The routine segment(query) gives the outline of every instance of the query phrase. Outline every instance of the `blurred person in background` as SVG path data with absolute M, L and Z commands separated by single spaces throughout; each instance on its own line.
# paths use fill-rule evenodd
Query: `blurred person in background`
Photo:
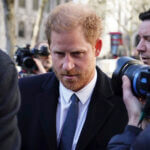
M 0 150 L 20 150 L 21 140 L 20 134 L 17 125 L 17 120 L 16 116 L 20 106 L 20 95 L 18 86 L 18 82 L 17 71 L 14 63 L 11 59 L 6 53 L 1 50 L 0 51 Z
M 44 55 L 39 55 L 36 59 L 35 57 L 34 60 L 35 61 L 38 68 L 38 70 L 34 73 L 39 74 L 49 72 L 53 71 L 52 70 L 52 63 L 51 56 L 48 43 L 45 41 L 41 42 L 40 42 L 36 44 L 34 48 L 39 50 L 42 51 L 43 49 L 43 54 L 44 54 L 44 50 L 45 48 L 46 54 Z M 49 53 L 47 53 L 48 50 Z
M 19 77 L 32 76 L 38 74 L 46 73 L 47 72 L 51 72 L 52 70 L 52 65 L 51 56 L 50 52 L 49 47 L 46 41 L 41 42 L 37 43 L 33 49 L 30 49 L 30 45 L 28 44 L 27 43 L 26 47 L 18 47 L 18 48 L 15 54 L 15 59 L 18 65 L 19 66 L 21 67 L 21 71 L 19 71 Z
M 136 49 L 142 62 L 145 64 L 150 65 L 150 10 L 149 10 L 145 12 L 140 14 L 139 17 L 140 20 L 142 21 L 139 27 L 138 32 L 139 42 Z

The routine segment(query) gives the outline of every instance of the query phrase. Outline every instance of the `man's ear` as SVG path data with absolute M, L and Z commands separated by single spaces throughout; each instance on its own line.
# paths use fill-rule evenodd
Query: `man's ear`
M 96 49 L 95 54 L 97 56 L 100 54 L 102 46 L 102 40 L 98 39 L 95 46 Z

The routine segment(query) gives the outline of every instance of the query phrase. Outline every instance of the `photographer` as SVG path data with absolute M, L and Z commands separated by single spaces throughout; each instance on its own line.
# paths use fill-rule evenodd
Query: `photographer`
M 46 54 L 44 55 L 40 55 L 36 58 L 33 58 L 38 68 L 39 69 L 35 71 L 35 74 L 40 74 L 48 72 L 51 72 L 52 70 L 52 64 L 50 52 L 48 44 L 46 41 L 42 41 L 44 42 L 37 43 L 35 46 L 35 49 L 42 50 L 43 48 L 47 48 L 47 49 L 49 53 L 48 52 L 46 56 Z
M 124 75 L 122 79 L 123 81 L 123 86 L 122 84 L 123 90 L 123 99 L 127 109 L 128 115 L 128 124 L 122 134 L 114 136 L 111 140 L 108 145 L 108 150 L 146 150 L 150 149 L 150 125 L 148 117 L 142 117 L 145 116 L 141 113 L 141 109 L 143 113 L 144 108 L 147 108 L 147 113 L 148 113 L 150 109 L 149 105 L 150 97 L 149 92 L 147 92 L 146 96 L 146 100 L 142 99 L 143 100 L 136 98 L 138 97 L 134 96 L 131 90 L 131 81 L 125 76 Z M 139 54 L 141 61 L 145 64 L 150 65 L 150 10 L 148 11 L 140 14 L 139 17 L 142 22 L 139 28 L 139 34 L 140 40 L 138 45 L 137 46 L 137 50 Z
M 40 74 L 48 72 L 52 71 L 51 70 L 51 57 L 49 48 L 47 43 L 45 42 L 40 42 L 32 49 L 30 49 L 30 45 L 25 45 L 27 46 L 22 48 L 20 47 L 19 46 L 15 54 L 15 58 L 18 65 L 19 66 L 21 66 L 21 71 L 19 73 L 19 77 L 31 76 L 36 74 Z

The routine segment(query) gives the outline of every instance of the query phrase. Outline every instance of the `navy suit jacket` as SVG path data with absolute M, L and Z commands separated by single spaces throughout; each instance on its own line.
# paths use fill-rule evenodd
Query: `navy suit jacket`
M 123 133 L 115 136 L 111 139 L 108 145 L 108 150 L 149 150 L 150 148 L 150 125 L 145 129 L 142 131 L 142 129 L 137 127 L 128 125 L 125 129 Z
M 20 87 L 22 102 L 20 111 L 18 115 L 18 121 L 20 130 L 22 137 L 22 150 L 57 150 L 56 127 L 56 113 L 59 94 L 59 82 L 53 72 L 45 74 L 31 77 L 29 77 L 20 79 L 19 83 Z M 98 75 L 96 85 L 93 92 L 89 106 L 87 116 L 79 138 L 76 148 L 76 150 L 105 150 L 108 142 L 112 136 L 118 133 L 122 132 L 127 122 L 127 113 L 125 107 L 121 98 L 117 96 L 115 96 L 112 90 L 110 80 L 101 70 L 97 68 Z

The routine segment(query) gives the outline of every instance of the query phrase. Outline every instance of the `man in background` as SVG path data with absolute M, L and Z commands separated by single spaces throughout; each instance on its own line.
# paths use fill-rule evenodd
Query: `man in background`
M 150 10 L 149 10 L 145 12 L 140 14 L 139 17 L 140 20 L 142 21 L 139 27 L 138 33 L 139 37 L 139 42 L 137 46 L 137 51 L 139 54 L 141 61 L 145 64 L 146 64 L 150 65 Z
M 146 150 L 150 149 L 150 126 L 149 121 L 145 118 L 141 124 L 139 126 L 139 121 L 141 114 L 142 109 L 142 105 L 140 101 L 132 94 L 131 89 L 131 83 L 128 78 L 125 75 L 123 78 L 123 98 L 128 112 L 129 122 L 128 120 L 128 125 L 125 129 L 125 130 L 122 134 L 114 136 L 109 143 L 108 148 L 108 150 Z M 138 33 L 139 37 L 139 42 L 137 46 L 137 51 L 139 54 L 141 61 L 145 64 L 150 65 L 150 10 L 147 11 L 139 14 L 139 19 L 142 21 L 139 27 Z M 145 129 L 143 132 L 141 130 Z
M 53 71 L 52 70 L 52 65 L 51 56 L 48 44 L 46 41 L 42 41 L 42 42 L 37 43 L 34 48 L 30 49 L 30 45 L 27 44 L 26 47 L 18 47 L 18 48 L 15 54 L 15 59 L 19 67 L 20 65 L 21 69 L 19 72 L 19 78 L 29 76 L 38 75 L 36 74 L 41 74 L 49 72 Z
M 52 63 L 50 51 L 48 43 L 46 41 L 42 41 L 42 42 L 37 43 L 34 48 L 40 51 L 41 51 L 41 55 L 37 55 L 39 56 L 36 58 L 34 58 L 34 62 L 35 61 L 38 68 L 37 72 L 36 70 L 35 73 L 36 74 L 40 74 L 48 72 L 51 72 L 52 70 Z

